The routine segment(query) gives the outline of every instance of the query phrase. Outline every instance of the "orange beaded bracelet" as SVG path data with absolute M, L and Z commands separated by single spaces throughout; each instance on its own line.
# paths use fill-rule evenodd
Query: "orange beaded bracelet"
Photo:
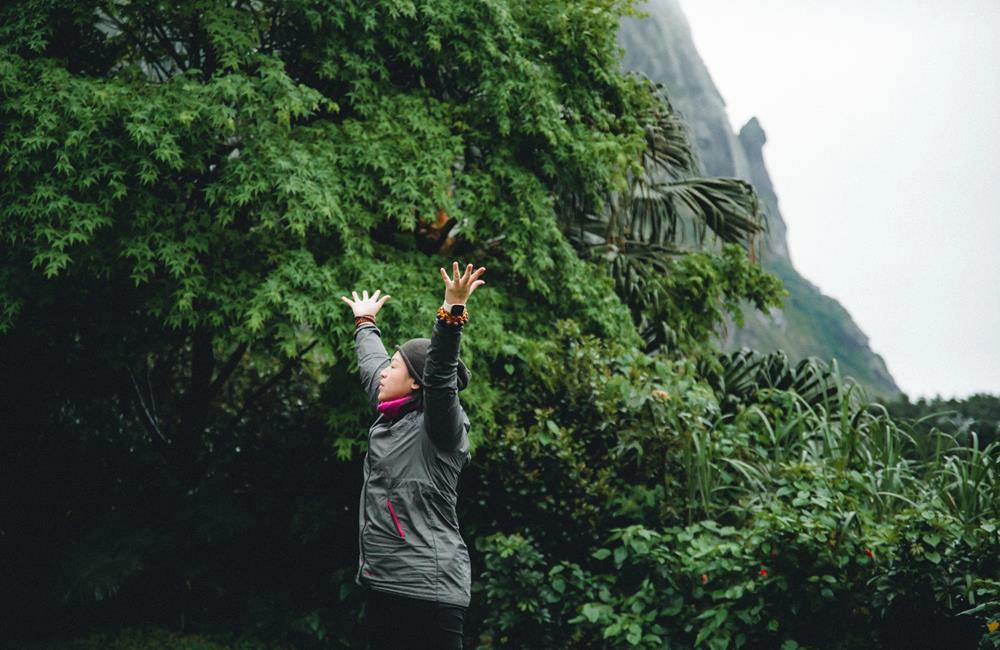
M 468 309 L 464 310 L 461 316 L 455 317 L 446 311 L 442 305 L 437 311 L 437 318 L 445 323 L 449 325 L 463 325 L 468 319 Z

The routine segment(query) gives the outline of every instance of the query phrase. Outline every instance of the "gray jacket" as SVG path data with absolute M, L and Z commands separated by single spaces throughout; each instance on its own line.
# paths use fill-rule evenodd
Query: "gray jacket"
M 425 364 L 422 404 L 390 421 L 381 413 L 370 427 L 359 513 L 359 561 L 356 583 L 368 588 L 441 603 L 468 606 L 471 598 L 471 567 L 468 549 L 461 535 L 456 513 L 457 485 L 461 471 L 470 460 L 468 433 L 471 424 L 458 398 L 457 368 L 462 325 L 450 326 L 436 319 Z M 390 361 L 377 326 L 364 322 L 354 333 L 362 384 L 373 407 L 378 406 L 379 373 Z

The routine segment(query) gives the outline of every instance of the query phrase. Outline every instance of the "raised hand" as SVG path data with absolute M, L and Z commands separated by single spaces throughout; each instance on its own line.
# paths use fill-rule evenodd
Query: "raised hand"
M 360 316 L 375 316 L 385 303 L 391 296 L 387 294 L 383 296 L 379 300 L 380 288 L 370 298 L 367 290 L 363 291 L 363 297 L 359 297 L 357 291 L 352 291 L 353 301 L 345 296 L 341 296 L 341 300 L 351 306 L 355 317 Z
M 465 304 L 474 290 L 486 282 L 478 279 L 486 270 L 486 267 L 480 267 L 473 272 L 473 264 L 468 264 L 463 274 L 459 277 L 459 265 L 456 260 L 453 264 L 453 278 L 449 278 L 443 267 L 439 269 L 445 284 L 445 302 L 452 304 Z

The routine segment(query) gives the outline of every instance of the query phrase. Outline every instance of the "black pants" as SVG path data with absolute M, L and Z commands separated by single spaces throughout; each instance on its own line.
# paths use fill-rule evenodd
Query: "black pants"
M 366 623 L 369 650 L 409 650 L 414 649 L 439 650 L 461 650 L 463 646 L 463 630 L 466 607 L 406 597 L 374 590 L 367 590 Z

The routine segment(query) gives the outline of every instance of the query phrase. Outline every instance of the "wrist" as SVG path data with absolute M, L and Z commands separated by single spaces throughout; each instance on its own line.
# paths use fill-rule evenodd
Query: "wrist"
M 468 320 L 468 312 L 463 305 L 457 304 L 450 304 L 446 302 L 442 306 L 437 309 L 436 316 L 438 321 L 448 325 L 453 325 L 457 326 L 462 325 Z M 451 308 L 446 308 L 447 305 Z

